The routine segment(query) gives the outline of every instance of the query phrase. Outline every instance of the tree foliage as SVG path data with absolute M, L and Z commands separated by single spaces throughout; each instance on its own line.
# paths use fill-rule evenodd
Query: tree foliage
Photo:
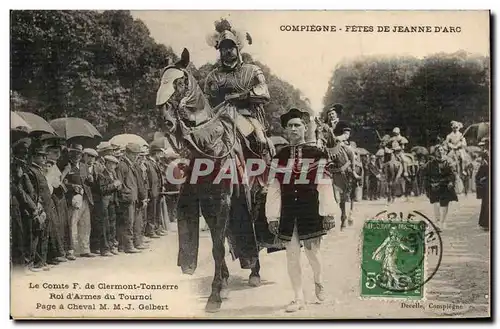
M 160 76 L 159 71 L 170 61 L 175 61 L 179 59 L 171 48 L 155 42 L 143 21 L 134 19 L 128 11 L 28 11 L 11 11 L 11 110 L 20 110 L 34 112 L 49 120 L 66 116 L 75 116 L 83 118 L 94 124 L 105 138 L 121 133 L 136 133 L 149 140 L 155 130 L 157 115 L 155 108 L 155 98 Z M 279 115 L 293 105 L 308 109 L 307 103 L 301 100 L 300 92 L 271 73 L 270 69 L 261 63 L 257 63 L 263 70 L 269 85 L 272 99 L 267 108 L 268 116 L 274 133 L 280 133 Z M 198 69 L 192 64 L 188 67 L 203 87 L 204 79 L 216 64 L 207 63 Z M 244 54 L 245 61 L 252 61 L 251 55 Z
M 88 120 L 108 136 L 124 132 L 130 132 L 148 136 L 156 118 L 154 111 L 155 91 L 159 82 L 158 69 L 165 65 L 168 58 L 177 58 L 172 50 L 155 42 L 149 35 L 149 31 L 143 22 L 133 19 L 128 11 L 107 11 L 100 13 L 92 11 L 11 11 L 11 89 L 29 104 L 23 104 L 27 110 L 35 112 L 49 120 L 66 116 L 77 116 Z
M 353 137 L 356 141 L 356 132 L 362 132 L 363 128 L 370 127 L 378 130 L 381 135 L 391 132 L 393 127 L 400 127 L 402 134 L 408 137 L 412 145 L 431 145 L 438 136 L 442 138 L 449 132 L 451 119 L 461 121 L 466 128 L 471 123 L 489 120 L 490 63 L 488 57 L 472 56 L 462 51 L 451 54 L 437 54 L 421 59 L 410 57 L 364 57 L 340 63 L 334 71 L 324 98 L 324 107 L 335 102 L 341 102 L 345 108 L 344 118 L 354 125 Z

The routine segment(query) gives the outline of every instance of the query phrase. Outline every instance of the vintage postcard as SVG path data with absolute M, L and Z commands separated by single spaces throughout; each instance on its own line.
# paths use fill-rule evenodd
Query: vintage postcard
M 405 319 L 491 318 L 490 179 L 490 121 L 491 105 L 490 11 L 114 11 L 13 10 L 10 16 L 10 216 L 11 318 L 16 319 Z

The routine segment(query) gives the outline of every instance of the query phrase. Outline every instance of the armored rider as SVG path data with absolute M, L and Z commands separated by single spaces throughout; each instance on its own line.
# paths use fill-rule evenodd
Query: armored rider
M 210 105 L 214 107 L 225 101 L 229 102 L 236 107 L 237 112 L 248 119 L 248 124 L 251 125 L 254 131 L 254 137 L 259 149 L 264 150 L 268 147 L 272 148 L 265 134 L 268 128 L 268 124 L 265 118 L 264 111 L 264 104 L 270 100 L 270 96 L 263 72 L 258 66 L 243 62 L 241 53 L 244 43 L 242 35 L 233 29 L 227 20 L 223 19 L 215 23 L 216 33 L 208 37 L 208 41 L 209 45 L 214 46 L 220 52 L 220 62 L 207 76 L 204 87 L 204 92 L 208 97 Z M 251 36 L 247 33 L 246 38 L 249 44 L 251 44 Z

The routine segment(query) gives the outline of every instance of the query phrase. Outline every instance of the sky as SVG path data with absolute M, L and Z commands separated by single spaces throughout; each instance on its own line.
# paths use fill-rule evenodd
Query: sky
M 192 62 L 198 67 L 208 62 L 215 62 L 219 53 L 206 43 L 206 36 L 214 32 L 214 22 L 222 17 L 227 18 L 235 29 L 252 34 L 253 45 L 245 45 L 242 51 L 250 53 L 254 59 L 260 61 L 269 67 L 273 73 L 297 88 L 310 100 L 312 109 L 318 113 L 323 107 L 323 98 L 336 65 L 343 60 L 369 55 L 409 55 L 421 58 L 428 55 L 440 52 L 452 53 L 461 50 L 480 55 L 488 55 L 490 51 L 489 44 L 489 13 L 485 11 L 409 11 L 403 12 L 383 11 L 194 11 L 132 11 L 133 16 L 144 21 L 156 41 L 172 47 L 179 56 L 184 47 L 190 51 Z M 427 26 L 447 26 L 460 27 L 461 33 L 404 33 L 346 32 L 346 26 L 373 26 L 376 31 L 378 25 Z M 291 32 L 281 31 L 280 27 L 287 25 L 335 25 L 338 32 Z

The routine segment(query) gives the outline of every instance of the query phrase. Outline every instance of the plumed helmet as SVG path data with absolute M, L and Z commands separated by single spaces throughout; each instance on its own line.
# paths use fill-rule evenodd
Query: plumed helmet
M 244 47 L 245 39 L 250 46 L 253 41 L 248 31 L 245 36 L 239 31 L 235 30 L 227 19 L 222 18 L 218 21 L 214 22 L 215 28 L 215 33 L 209 34 L 207 37 L 207 41 L 208 45 L 213 47 L 219 49 L 221 45 L 225 42 L 231 42 L 240 50 Z

